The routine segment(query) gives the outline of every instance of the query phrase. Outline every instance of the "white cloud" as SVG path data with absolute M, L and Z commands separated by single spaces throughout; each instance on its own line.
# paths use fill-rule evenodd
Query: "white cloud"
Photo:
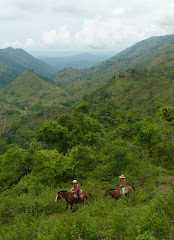
M 17 41 L 12 42 L 8 41 L 1 44 L 1 48 L 5 48 L 9 47 L 20 48 L 22 47 L 22 43 L 21 42 L 16 40 Z
M 47 32 L 44 32 L 42 35 L 42 40 L 44 44 L 51 46 L 57 46 L 61 47 L 64 46 L 64 47 L 68 44 L 70 44 L 71 39 L 71 35 L 69 31 L 67 30 L 66 26 L 61 26 L 59 30 L 51 30 Z
M 84 47 L 93 48 L 91 49 L 98 48 L 108 48 L 109 46 L 113 45 L 116 37 L 118 37 L 118 33 L 120 29 L 121 25 L 121 23 L 119 19 L 115 18 L 111 18 L 106 21 L 104 21 L 100 18 L 95 18 L 97 19 L 87 20 L 85 21 L 82 28 L 79 32 L 76 33 L 75 38 L 79 46 Z
M 27 39 L 23 42 L 18 41 L 18 40 L 13 41 L 9 41 L 3 42 L 0 46 L 2 48 L 12 47 L 15 48 L 20 48 L 29 49 L 36 46 L 37 45 L 33 40 L 32 38 L 29 38 Z
M 93 49 L 121 50 L 141 40 L 152 36 L 170 34 L 174 33 L 174 27 L 173 23 L 174 19 L 174 5 L 173 0 L 160 1 L 154 0 L 148 0 L 144 1 L 140 0 L 126 0 L 122 1 L 118 0 L 67 0 L 32 0 L 28 1 L 18 0 L 0 0 L 1 7 L 0 10 L 0 23 L 1 33 L 0 46 L 5 47 L 9 46 L 25 48 L 25 50 L 30 49 L 60 49 L 69 49 L 74 50 L 78 49 L 83 51 Z
M 112 14 L 115 15 L 122 15 L 125 11 L 125 9 L 123 8 L 114 8 L 116 9 L 112 10 Z
M 31 47 L 35 46 L 35 43 L 32 38 L 28 38 L 25 43 L 26 47 Z
M 149 25 L 145 28 L 144 29 L 139 35 L 140 40 L 146 39 L 147 38 L 151 36 L 158 36 L 165 35 L 166 33 L 164 29 L 160 27 L 156 26 L 152 24 Z

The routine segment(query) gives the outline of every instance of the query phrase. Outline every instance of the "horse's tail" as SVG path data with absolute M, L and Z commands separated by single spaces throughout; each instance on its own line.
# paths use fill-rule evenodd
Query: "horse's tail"
M 85 196 L 86 200 L 90 197 L 91 199 L 92 197 L 92 196 L 88 191 Z
M 89 193 L 87 194 L 90 196 L 88 197 L 93 198 L 93 196 Z

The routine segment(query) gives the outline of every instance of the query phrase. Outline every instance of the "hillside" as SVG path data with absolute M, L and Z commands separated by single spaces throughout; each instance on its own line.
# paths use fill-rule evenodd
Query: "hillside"
M 172 45 L 165 37 L 166 42 L 157 44 L 156 38 L 135 45 L 134 51 L 126 50 L 121 53 L 131 58 L 129 63 L 117 56 L 116 60 L 112 59 L 113 66 L 109 61 L 89 70 L 80 71 L 69 68 L 61 71 L 63 83 L 57 79 L 60 88 L 50 81 L 44 80 L 32 71 L 25 72 L 0 91 L 0 197 L 1 201 L 0 210 L 0 239 L 6 240 L 23 239 L 29 240 L 34 239 L 64 240 L 75 239 L 121 239 L 130 240 L 155 239 L 162 240 L 173 239 L 174 171 L 174 72 L 172 50 L 170 53 L 170 61 L 162 61 L 169 54 L 161 52 L 161 46 Z M 55 203 L 56 194 L 60 191 L 66 192 L 71 189 L 73 179 L 77 179 L 80 188 L 89 194 L 88 204 L 73 205 L 72 211 L 66 208 L 66 200 L 62 198 Z M 126 176 L 126 185 L 133 186 L 135 190 L 128 197 L 122 196 L 116 200 L 110 196 L 104 197 L 105 192 L 110 189 L 118 189 L 121 173 Z M 153 50 L 150 46 L 154 40 L 154 50 L 156 54 L 144 67 L 136 68 L 126 64 L 140 64 L 134 60 L 147 55 L 147 49 L 149 45 L 149 56 Z M 117 68 L 118 58 L 123 68 Z M 76 74 L 77 79 L 73 80 Z M 125 66 L 129 67 L 126 71 Z
M 4 87 L 6 85 L 15 79 L 19 74 L 20 73 L 6 66 L 5 64 L 1 63 L 0 64 L 0 88 Z
M 87 70 L 81 70 L 75 69 L 71 67 L 70 67 L 63 69 L 60 71 L 58 73 L 53 79 L 54 82 L 62 84 L 68 84 L 72 82 L 80 80 L 84 77 L 86 71 L 87 72 L 89 71 Z
M 11 123 L 15 121 L 20 118 L 20 116 L 21 110 L 17 107 L 10 105 L 6 103 L 0 102 L 0 139 L 2 140 L 3 135 L 10 129 Z M 1 148 L 0 153 L 2 150 Z
M 146 67 L 150 68 L 155 65 L 166 66 L 170 66 L 173 64 L 174 48 L 174 35 L 165 35 L 167 36 L 153 37 L 149 38 L 140 42 L 125 50 L 110 59 L 111 61 L 111 65 L 108 69 L 109 72 L 113 67 L 115 67 L 120 69 L 137 68 Z
M 41 60 L 52 66 L 57 68 L 60 70 L 65 68 L 70 67 L 78 69 L 87 68 L 91 67 L 109 58 L 108 56 L 100 55 L 95 55 L 88 53 L 80 53 L 80 54 L 72 56 L 58 57 L 53 57 L 41 58 Z
M 53 76 L 57 71 L 57 69 L 51 66 L 50 66 L 42 61 L 33 57 L 33 56 L 29 54 L 25 51 L 21 49 L 15 49 L 11 47 L 9 47 L 5 49 L 0 49 L 0 63 L 2 63 L 6 65 L 8 67 L 20 73 L 24 72 L 28 70 L 32 70 L 36 72 L 37 74 L 42 75 L 49 77 Z
M 100 85 L 101 83 L 115 74 L 119 74 L 119 72 L 123 72 L 130 68 L 142 68 L 146 67 L 150 69 L 157 66 L 164 67 L 171 67 L 174 63 L 174 35 L 166 35 L 168 36 L 152 37 L 142 41 L 119 53 L 113 57 L 107 60 L 96 66 L 89 69 L 82 73 L 77 71 L 74 73 L 72 69 L 72 73 L 70 82 L 75 82 L 71 85 L 76 85 L 76 81 L 82 81 L 81 86 L 86 82 L 92 86 Z M 64 71 L 64 77 L 62 78 L 61 72 L 56 73 L 58 74 L 52 79 L 56 82 L 64 82 L 70 72 L 66 73 L 66 68 Z
M 57 103 L 64 99 L 66 95 L 63 90 L 62 90 L 58 87 L 40 78 L 38 75 L 31 71 L 30 71 L 22 73 L 18 78 L 17 78 L 7 86 L 0 90 L 0 101 L 8 103 L 19 107 L 23 109 L 31 108 L 32 106 L 36 110 L 43 107 L 44 106 L 57 105 Z
M 157 67 L 150 71 L 146 68 L 136 69 L 130 69 L 126 72 L 120 77 L 114 75 L 89 95 L 88 94 L 82 97 L 86 101 L 87 101 L 92 108 L 97 109 L 100 113 L 103 119 L 108 119 L 113 117 L 109 116 L 112 115 L 112 111 L 118 111 L 118 116 L 120 111 L 125 110 L 130 113 L 135 111 L 141 116 L 153 116 L 156 112 L 156 108 L 155 103 L 157 103 L 161 106 L 169 106 L 174 107 L 174 97 L 173 93 L 174 89 L 174 67 L 166 68 L 165 71 Z

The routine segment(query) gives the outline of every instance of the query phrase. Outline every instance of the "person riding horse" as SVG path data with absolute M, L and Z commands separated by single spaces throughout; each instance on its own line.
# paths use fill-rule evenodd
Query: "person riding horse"
M 109 189 L 105 191 L 104 196 L 105 197 L 109 195 L 111 195 L 113 198 L 118 199 L 120 197 L 122 196 L 120 195 L 126 195 L 126 196 L 130 194 L 132 192 L 132 188 L 135 192 L 135 188 L 133 186 L 125 185 L 126 180 L 124 175 L 122 173 L 120 177 L 119 175 L 120 181 L 120 186 L 115 189 Z
M 122 193 L 124 196 L 125 192 L 125 188 L 126 190 L 125 184 L 126 180 L 124 175 L 122 173 L 120 177 L 119 175 L 120 181 L 120 185 L 121 186 L 117 187 L 122 189 Z
M 78 202 L 81 203 L 81 197 L 80 196 L 82 192 L 81 191 L 78 185 L 77 184 L 77 180 L 73 180 L 73 182 L 72 180 L 73 186 L 70 191 L 75 192 L 73 193 L 77 193 L 78 198 Z

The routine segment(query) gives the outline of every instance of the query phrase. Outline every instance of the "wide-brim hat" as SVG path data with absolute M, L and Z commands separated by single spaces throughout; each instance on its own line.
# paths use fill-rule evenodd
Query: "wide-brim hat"
M 77 180 L 73 180 L 72 183 L 77 183 Z
M 125 177 L 122 173 L 120 177 L 119 175 L 119 178 L 125 178 Z

